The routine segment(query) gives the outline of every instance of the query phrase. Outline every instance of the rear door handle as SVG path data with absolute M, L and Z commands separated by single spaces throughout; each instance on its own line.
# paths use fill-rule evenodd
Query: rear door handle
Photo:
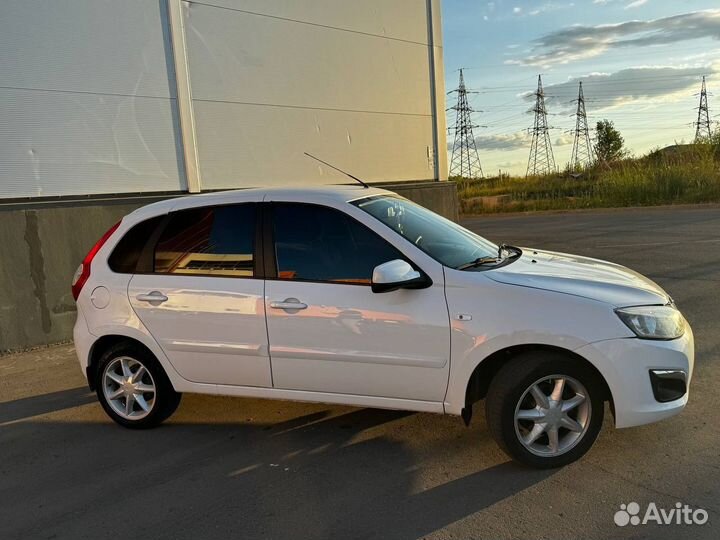
M 281 309 L 291 311 L 296 311 L 305 309 L 309 306 L 295 298 L 288 298 L 282 301 L 272 301 L 269 306 L 274 309 Z
M 153 305 L 159 305 L 164 302 L 168 301 L 168 297 L 162 293 L 158 291 L 152 291 L 148 293 L 143 293 L 136 295 L 136 299 L 139 301 L 147 302 Z

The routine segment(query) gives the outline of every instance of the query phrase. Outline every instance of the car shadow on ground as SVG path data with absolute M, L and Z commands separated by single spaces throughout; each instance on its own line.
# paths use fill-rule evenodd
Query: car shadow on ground
M 155 538 L 233 537 L 238 538 L 418 538 L 468 516 L 547 479 L 554 472 L 529 470 L 507 462 L 468 470 L 459 475 L 450 469 L 443 478 L 426 474 L 417 451 L 402 437 L 393 437 L 393 427 L 424 416 L 388 410 L 290 406 L 301 414 L 285 415 L 282 422 L 243 421 L 189 423 L 181 418 L 154 430 L 138 431 L 122 429 L 105 420 L 93 407 L 78 407 L 78 418 L 53 418 L 57 415 L 21 420 L 35 413 L 70 407 L 84 400 L 78 389 L 1 404 L 4 423 L 0 428 L 0 497 L 7 502 L 0 510 L 0 537 L 55 536 L 59 538 L 102 538 L 118 516 L 133 516 L 133 530 L 143 530 Z M 434 454 L 453 451 L 452 441 L 430 438 L 421 451 Z M 33 520 L 28 520 L 28 509 L 34 509 Z
M 97 400 L 95 394 L 85 386 L 75 388 L 4 402 L 0 402 L 0 424 L 17 420 L 50 413 L 91 403 Z

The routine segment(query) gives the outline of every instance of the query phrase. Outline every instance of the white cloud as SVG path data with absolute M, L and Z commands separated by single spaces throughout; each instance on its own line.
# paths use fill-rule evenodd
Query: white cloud
M 513 169 L 519 167 L 525 167 L 526 163 L 526 161 L 507 161 L 503 162 L 497 163 L 497 167 L 501 169 Z
M 573 113 L 576 106 L 572 101 L 577 98 L 578 91 L 578 81 L 582 80 L 588 115 L 592 116 L 600 111 L 632 104 L 636 106 L 643 105 L 654 105 L 684 100 L 699 89 L 700 80 L 703 75 L 712 75 L 720 72 L 720 66 L 707 65 L 695 67 L 648 66 L 624 69 L 613 73 L 591 73 L 582 77 L 573 77 L 564 82 L 555 84 L 545 84 L 544 89 L 547 96 L 547 107 L 549 111 L 564 114 Z M 533 94 L 529 93 L 522 97 L 530 103 L 534 98 Z
M 692 61 L 699 61 L 703 60 L 714 59 L 720 57 L 720 48 L 714 48 L 716 49 L 711 49 L 698 53 L 686 55 L 681 57 L 680 60 L 685 63 Z
M 637 7 L 647 3 L 648 0 L 632 0 L 623 8 L 626 9 Z M 616 3 L 620 0 L 593 0 L 593 4 L 600 5 L 604 5 L 612 3 Z M 629 0 L 621 0 L 627 2 Z
M 522 8 L 520 7 L 514 7 L 513 9 L 513 13 L 516 14 L 520 14 L 522 12 Z
M 543 13 L 556 11 L 571 8 L 575 6 L 574 2 L 566 3 L 559 3 L 550 1 L 543 4 L 539 7 L 529 12 L 528 11 L 528 15 L 535 16 Z
M 483 135 L 478 136 L 475 140 L 478 150 L 489 150 L 506 151 L 529 147 L 530 141 L 530 137 L 527 131 L 519 131 L 511 134 Z
M 546 68 L 556 64 L 565 64 L 575 61 L 595 57 L 609 50 L 654 45 L 666 45 L 693 39 L 706 38 L 720 40 L 720 8 L 702 11 L 690 12 L 647 21 L 634 20 L 613 24 L 605 24 L 593 26 L 581 25 L 574 25 L 551 32 L 534 41 L 531 53 L 527 57 L 505 61 L 508 64 L 531 65 Z

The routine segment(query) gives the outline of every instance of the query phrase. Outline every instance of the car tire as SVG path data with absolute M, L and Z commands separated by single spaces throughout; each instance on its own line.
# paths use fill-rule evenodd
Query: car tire
M 95 387 L 98 398 L 105 412 L 117 423 L 125 427 L 135 429 L 143 429 L 155 427 L 171 416 L 178 406 L 182 395 L 174 390 L 171 383 L 159 362 L 147 349 L 131 343 L 119 343 L 107 349 L 100 357 L 95 373 Z
M 572 358 L 550 351 L 539 351 L 519 355 L 508 361 L 493 378 L 486 399 L 486 419 L 491 434 L 501 448 L 515 461 L 536 468 L 556 468 L 572 463 L 581 457 L 590 449 L 598 435 L 603 422 L 605 386 L 597 373 L 579 359 Z

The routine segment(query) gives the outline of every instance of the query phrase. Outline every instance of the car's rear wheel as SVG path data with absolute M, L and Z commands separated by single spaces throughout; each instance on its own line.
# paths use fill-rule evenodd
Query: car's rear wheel
M 156 426 L 169 417 L 177 409 L 182 394 L 175 392 L 161 365 L 151 353 L 143 348 L 130 343 L 122 343 L 111 347 L 100 356 L 95 375 L 95 385 L 97 396 L 106 413 L 117 423 L 129 428 L 148 428 Z
M 569 358 L 557 353 L 542 351 L 518 356 L 502 367 L 491 383 L 486 402 L 487 423 L 494 438 L 505 452 L 516 461 L 538 468 L 550 468 L 562 466 L 577 460 L 588 451 L 596 439 L 602 425 L 604 410 L 603 386 L 596 373 L 578 359 Z

